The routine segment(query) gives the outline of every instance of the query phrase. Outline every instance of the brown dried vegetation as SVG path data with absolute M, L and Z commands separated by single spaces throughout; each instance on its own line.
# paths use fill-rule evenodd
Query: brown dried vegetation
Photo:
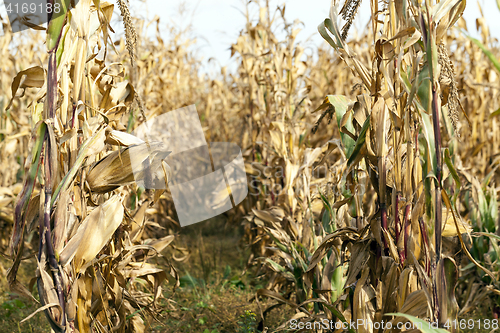
M 250 261 L 258 274 L 267 276 L 267 286 L 256 293 L 256 303 L 267 297 L 296 310 L 294 320 L 314 320 L 392 322 L 406 321 L 408 315 L 444 324 L 472 312 L 477 304 L 491 304 L 491 316 L 500 315 L 498 249 L 500 161 L 499 96 L 499 53 L 483 19 L 477 19 L 482 41 L 472 39 L 452 26 L 466 27 L 461 15 L 465 8 L 465 0 L 370 2 L 372 17 L 368 30 L 355 41 L 346 37 L 361 1 L 353 0 L 333 4 L 329 17 L 317 27 L 330 46 L 316 49 L 314 58 L 295 40 L 300 29 L 286 20 L 284 7 L 261 6 L 257 21 L 249 19 L 230 51 L 239 61 L 235 74 L 222 68 L 216 79 L 200 74 L 200 62 L 190 47 L 194 42 L 173 31 L 167 43 L 158 33 L 154 40 L 149 39 L 140 20 L 134 28 L 126 0 L 118 1 L 127 37 L 111 42 L 112 3 L 80 0 L 63 21 L 49 24 L 47 32 L 27 32 L 24 36 L 30 43 L 17 43 L 9 30 L 0 40 L 1 63 L 0 68 L 0 201 L 1 245 L 13 261 L 7 277 L 12 290 L 29 297 L 35 283 L 42 307 L 54 331 L 143 332 L 145 323 L 133 313 L 145 310 L 152 318 L 165 321 L 158 302 L 163 282 L 168 279 L 174 289 L 179 279 L 173 266 L 159 268 L 148 261 L 172 243 L 177 224 L 169 191 L 145 191 L 136 185 L 130 169 L 123 165 L 128 156 L 146 159 L 129 133 L 145 119 L 195 103 L 202 117 L 209 139 L 238 143 L 245 157 L 250 196 L 228 215 L 245 229 L 244 242 L 253 249 Z M 19 265 L 36 254 L 38 264 L 29 287 L 16 278 Z M 286 37 L 280 42 L 275 30 L 280 25 Z M 271 311 L 261 307 L 261 318 Z M 339 28 L 341 15 L 347 22 Z

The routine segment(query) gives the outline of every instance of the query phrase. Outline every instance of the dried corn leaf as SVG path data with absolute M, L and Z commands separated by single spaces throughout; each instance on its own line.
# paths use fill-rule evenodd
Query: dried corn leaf
M 123 197 L 116 195 L 92 211 L 80 225 L 76 233 L 68 242 L 60 254 L 60 263 L 64 266 L 73 261 L 75 269 L 77 273 L 84 263 L 92 261 L 106 244 L 110 241 L 114 233 L 121 223 L 124 215 L 124 209 L 122 203 Z

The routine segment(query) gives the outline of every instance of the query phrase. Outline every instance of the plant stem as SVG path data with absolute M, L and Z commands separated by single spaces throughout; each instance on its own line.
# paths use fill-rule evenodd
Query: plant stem
M 395 232 L 396 232 L 395 236 L 396 246 L 398 246 L 400 237 L 401 227 L 399 219 L 399 215 L 398 213 L 400 196 L 399 193 L 396 195 L 396 199 L 394 204 L 394 208 L 395 216 L 394 215 L 395 221 Z M 401 265 L 403 262 L 403 260 L 401 260 Z M 399 250 L 398 248 L 398 252 L 400 252 Z M 401 257 L 400 255 L 400 259 L 402 259 Z
M 436 174 L 437 182 L 435 182 L 435 233 L 436 255 L 436 262 L 440 260 L 442 244 L 442 212 L 441 189 L 442 168 L 441 147 L 441 143 L 440 126 L 438 104 L 438 97 L 436 84 L 433 81 L 432 96 L 432 107 L 433 119 L 434 133 L 436 156 Z
M 382 237 L 385 251 L 385 255 L 388 255 L 387 250 L 388 252 L 388 244 L 385 235 L 383 231 L 387 231 L 388 226 L 387 219 L 386 195 L 386 168 L 385 157 L 380 157 L 379 164 L 380 169 L 379 174 L 379 178 L 380 208 L 381 215 Z
M 402 256 L 405 261 L 408 256 L 408 243 L 410 232 L 410 223 L 409 225 L 410 212 L 411 204 L 407 204 L 405 208 L 404 223 L 403 229 L 404 235 L 404 251 Z
M 47 106 L 45 115 L 45 119 L 49 119 L 53 121 L 55 114 L 56 105 L 57 97 L 57 71 L 56 56 L 55 49 L 49 52 L 48 68 L 47 79 L 47 93 L 46 106 Z
M 44 311 L 49 320 L 53 329 L 58 331 L 65 332 L 66 324 L 64 286 L 58 263 L 55 256 L 51 236 L 51 228 L 50 223 L 52 207 L 52 182 L 55 175 L 56 165 L 55 166 L 57 156 L 51 156 L 57 152 L 52 150 L 55 143 L 51 126 L 53 126 L 55 115 L 57 99 L 57 90 L 58 86 L 57 77 L 57 66 L 56 53 L 62 33 L 62 27 L 65 23 L 60 20 L 61 28 L 56 27 L 56 31 L 50 31 L 53 26 L 52 17 L 50 14 L 48 17 L 49 32 L 57 34 L 57 39 L 51 39 L 51 45 L 47 44 L 49 55 L 47 77 L 47 92 L 46 103 L 44 111 L 44 120 L 46 127 L 43 138 L 45 143 L 44 148 L 44 162 L 43 160 L 45 174 L 44 195 L 45 193 L 43 215 L 40 219 L 40 246 L 37 260 L 41 260 L 43 250 L 45 247 L 46 254 L 61 310 L 60 323 L 53 323 L 48 308 Z M 47 0 L 47 4 L 54 4 L 54 0 Z M 45 303 L 42 294 L 40 294 L 41 301 Z M 40 292 L 40 279 L 38 279 L 38 287 Z M 56 218 L 54 221 L 54 229 L 57 225 Z

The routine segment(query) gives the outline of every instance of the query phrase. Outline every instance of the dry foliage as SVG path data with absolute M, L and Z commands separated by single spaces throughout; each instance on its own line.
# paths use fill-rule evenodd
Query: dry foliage
M 249 184 L 249 198 L 229 215 L 237 222 L 243 219 L 246 243 L 253 248 L 252 261 L 268 279 L 267 287 L 258 291 L 255 300 L 267 297 L 297 309 L 295 319 L 310 321 L 326 318 L 336 321 L 407 321 L 404 317 L 387 313 L 399 313 L 444 323 L 472 311 L 479 302 L 489 302 L 498 315 L 498 201 L 500 177 L 499 84 L 500 68 L 490 61 L 500 58 L 484 19 L 477 19 L 482 41 L 474 40 L 452 26 L 466 27 L 462 15 L 466 0 L 370 2 L 372 19 L 366 32 L 356 40 L 346 38 L 361 1 L 334 2 L 329 17 L 317 27 L 331 48 L 318 48 L 312 58 L 296 40 L 299 28 L 285 19 L 285 6 L 272 11 L 268 3 L 261 7 L 256 21 L 247 14 L 246 26 L 230 49 L 239 62 L 236 73 L 228 73 L 224 67 L 214 80 L 200 73 L 200 61 L 190 46 L 195 43 L 173 29 L 168 43 L 161 37 L 157 18 L 157 36 L 153 41 L 146 36 L 143 22 L 131 19 L 126 0 L 118 2 L 126 28 L 126 38 L 111 42 L 113 4 L 81 0 L 64 21 L 49 26 L 46 49 L 42 47 L 45 32 L 29 32 L 23 37 L 30 41 L 9 49 L 14 37 L 9 31 L 1 38 L 0 97 L 0 220 L 3 227 L 2 248 L 9 248 L 13 263 L 8 276 L 11 288 L 31 298 L 29 290 L 15 278 L 21 261 L 37 252 L 38 268 L 31 285 L 36 283 L 44 311 L 54 330 L 144 332 L 144 324 L 138 316 L 128 317 L 141 308 L 161 321 L 158 304 L 162 282 L 168 278 L 176 285 L 177 274 L 173 268 L 161 269 L 146 261 L 171 244 L 176 227 L 175 212 L 169 192 L 138 189 L 127 163 L 131 156 L 145 160 L 143 146 L 129 134 L 142 120 L 188 105 L 197 104 L 211 141 L 231 141 L 242 147 Z M 278 40 L 276 28 L 284 29 L 284 40 Z M 261 318 L 269 314 L 272 309 L 261 309 Z M 478 45 L 491 50 L 490 57 Z

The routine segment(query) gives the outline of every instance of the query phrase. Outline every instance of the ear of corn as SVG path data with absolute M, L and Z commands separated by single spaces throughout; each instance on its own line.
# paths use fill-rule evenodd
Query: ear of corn
M 151 172 L 155 175 L 157 179 L 163 179 L 161 165 L 161 161 L 165 159 L 170 152 L 165 149 L 163 143 L 145 143 L 133 145 L 126 148 L 111 153 L 91 167 L 87 176 L 87 182 L 92 192 L 101 193 L 105 193 L 124 185 L 130 184 L 134 182 L 144 181 L 147 172 Z M 135 141 L 139 141 L 137 137 Z

